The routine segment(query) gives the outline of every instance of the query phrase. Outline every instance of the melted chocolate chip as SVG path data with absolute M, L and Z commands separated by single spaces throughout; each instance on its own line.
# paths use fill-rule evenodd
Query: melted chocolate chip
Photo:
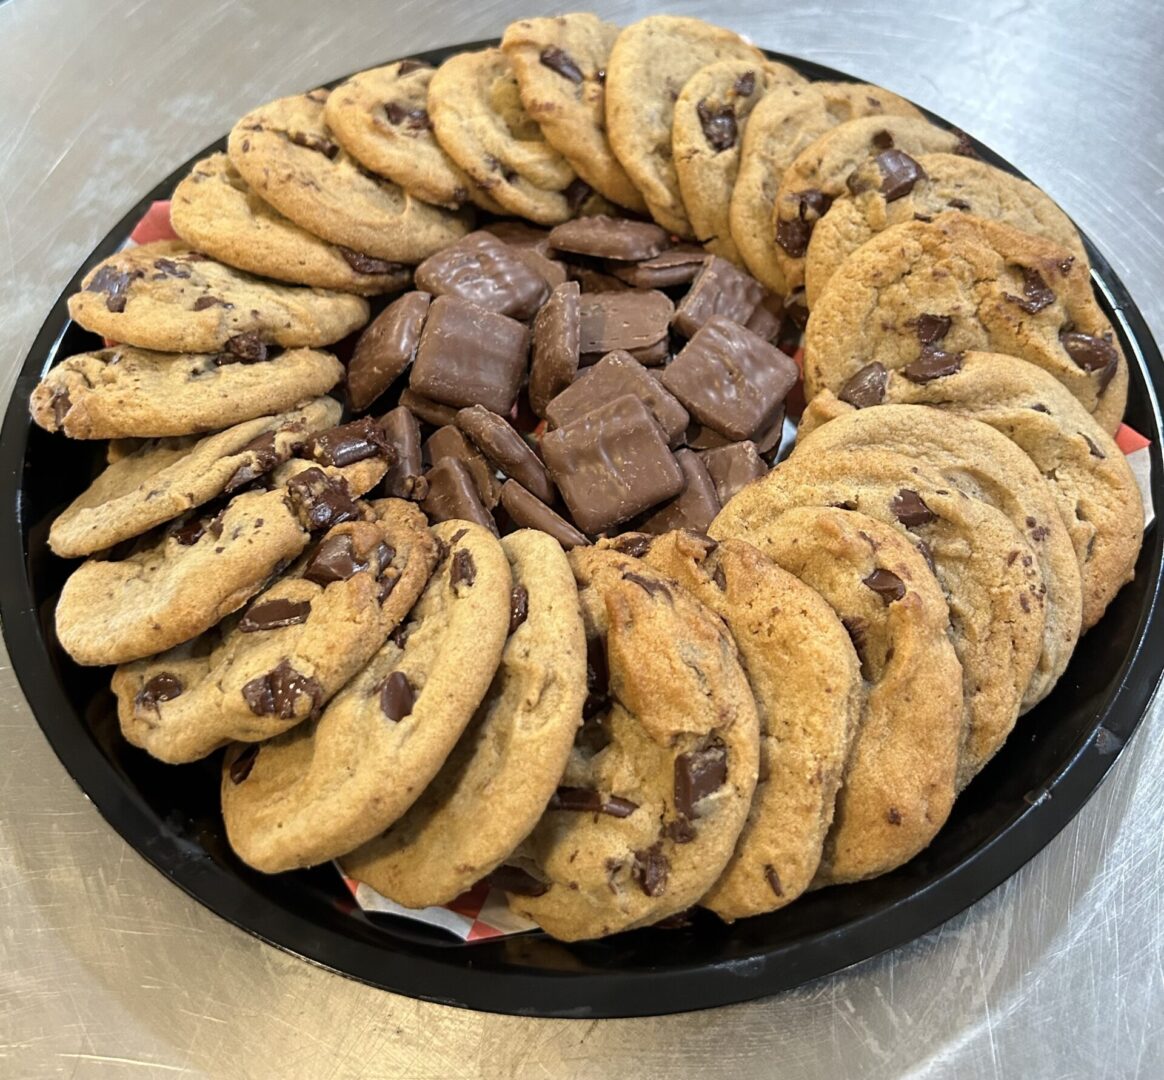
M 941 340 L 948 334 L 952 324 L 951 316 L 923 313 L 914 320 L 914 328 L 919 341 L 923 346 L 932 345 Z
M 846 381 L 838 394 L 838 398 L 858 409 L 879 405 L 883 401 L 888 381 L 888 373 L 886 368 L 877 361 L 864 366 Z
M 114 313 L 124 313 L 127 300 L 127 291 L 130 284 L 145 275 L 142 270 L 125 271 L 119 270 L 112 266 L 104 266 L 99 269 L 85 289 L 85 291 L 106 293 L 106 309 Z
M 159 258 L 154 261 L 154 266 L 163 276 L 184 279 L 189 279 L 191 275 L 191 271 L 189 267 L 169 259 Z
M 509 633 L 511 634 L 527 620 L 529 608 L 529 600 L 528 591 L 524 585 L 518 584 L 513 587 L 511 594 Z
M 622 574 L 623 579 L 632 582 L 642 588 L 651 596 L 661 595 L 667 599 L 671 600 L 671 593 L 666 584 L 660 581 L 656 581 L 633 572 L 627 571 Z
M 334 582 L 346 581 L 359 572 L 367 569 L 368 563 L 357 558 L 351 536 L 346 534 L 327 537 L 321 542 L 304 567 L 303 576 L 306 580 L 324 586 Z
M 378 456 L 386 459 L 391 463 L 395 461 L 396 452 L 379 423 L 371 417 L 364 417 L 355 421 L 313 435 L 308 441 L 307 447 L 310 455 L 319 464 L 338 467 L 344 467 L 359 461 Z
M 889 131 L 885 130 L 881 130 L 873 134 L 871 140 L 872 146 L 877 149 L 884 151 L 893 148 L 894 144 L 893 138 Z
M 726 575 L 722 563 L 715 566 L 712 576 L 713 581 L 721 591 L 726 591 L 727 586 Z
M 809 189 L 798 194 L 798 214 L 796 218 L 790 219 L 781 218 L 778 222 L 776 232 L 776 241 L 792 258 L 800 258 L 805 254 L 816 220 L 826 212 L 833 202 L 832 197 L 816 189 Z
M 1016 304 L 1023 310 L 1030 314 L 1034 314 L 1051 305 L 1055 299 L 1055 294 L 1047 285 L 1037 270 L 1029 267 L 1020 267 L 1023 280 L 1023 294 L 1021 298 L 1009 293 L 1004 293 L 1004 298 Z
M 450 585 L 455 587 L 461 584 L 471 586 L 475 583 L 476 573 L 475 564 L 471 553 L 465 549 L 460 549 L 455 552 L 451 560 Z
M 234 308 L 233 304 L 213 295 L 204 295 L 195 300 L 193 307 L 193 311 L 202 311 L 214 307 L 221 307 L 225 309 L 230 310 Z
M 184 688 L 182 681 L 174 674 L 167 672 L 161 672 L 147 681 L 136 696 L 136 704 L 140 707 L 156 707 L 159 701 L 168 701 L 180 696 Z
M 904 377 L 915 384 L 924 384 L 939 378 L 955 374 L 963 368 L 963 353 L 951 353 L 928 346 L 922 352 L 919 358 L 899 370 Z
M 764 871 L 765 878 L 775 896 L 782 898 L 784 894 L 781 882 L 775 867 L 766 864 Z
M 605 643 L 601 638 L 596 637 L 587 639 L 587 681 L 588 695 L 583 707 L 583 717 L 586 722 L 605 709 L 610 696 L 609 673 Z
M 911 528 L 927 524 L 937 519 L 937 515 L 928 507 L 917 491 L 902 488 L 891 500 L 890 509 L 899 522 L 907 528 Z
M 1119 355 L 1108 336 L 1102 337 L 1074 331 L 1065 331 L 1059 334 L 1061 343 L 1075 364 L 1088 373 L 1099 373 L 1100 393 L 1104 390 L 1114 375 L 1119 363 Z
M 291 143 L 321 154 L 333 160 L 337 157 L 340 149 L 338 145 L 330 140 L 321 137 L 299 132 L 286 132 L 285 136 Z
M 1087 444 L 1091 455 L 1099 459 L 1105 459 L 1106 456 L 1089 436 L 1083 433 L 1079 433 Z
M 735 93 L 740 96 L 745 97 L 750 96 L 754 93 L 756 85 L 756 75 L 754 71 L 748 71 L 739 76 L 736 81 L 733 88 Z
M 575 213 L 580 209 L 582 205 L 592 193 L 593 189 L 580 178 L 575 178 L 562 192 L 570 210 Z
M 229 768 L 229 775 L 232 782 L 237 785 L 245 781 L 250 774 L 260 751 L 260 743 L 251 743 L 234 759 Z
M 1050 415 L 1051 411 L 1047 406 L 1041 403 L 1035 403 L 1028 407 L 1033 411 L 1034 411 Z
M 225 346 L 227 351 L 235 360 L 221 359 L 217 362 L 231 362 L 254 363 L 264 361 L 268 358 L 268 349 L 257 331 L 249 331 L 234 336 L 227 340 Z
M 894 807 L 890 807 L 888 810 L 886 815 L 888 823 L 896 826 L 901 824 L 903 819 L 899 810 Z
M 389 102 L 384 107 L 388 122 L 395 126 L 404 126 L 411 130 L 426 130 L 431 128 L 432 124 L 426 109 L 420 106 L 411 107 L 397 102 Z
M 697 830 L 686 818 L 680 817 L 667 824 L 664 828 L 664 834 L 676 844 L 683 844 L 693 841 L 697 835 Z
M 648 849 L 635 852 L 631 872 L 632 878 L 637 882 L 644 893 L 650 897 L 658 897 L 665 892 L 670 865 L 668 860 L 662 851 L 662 842 L 657 842 Z
M 559 47 L 549 46 L 542 50 L 539 56 L 539 60 L 542 65 L 554 71 L 565 78 L 575 83 L 582 83 L 584 79 L 583 73 L 569 54 Z
M 640 558 L 649 552 L 654 537 L 641 534 L 624 534 L 613 541 L 611 545 L 615 550 L 632 557 Z
M 953 152 L 956 154 L 976 159 L 978 155 L 967 134 L 959 129 L 955 128 L 954 133 L 958 135 L 959 140 Z
M 936 566 L 933 555 L 932 550 L 926 541 L 918 539 L 915 546 L 926 562 L 932 574 L 936 574 Z
M 223 510 L 216 515 L 193 516 L 177 527 L 172 530 L 171 535 L 176 542 L 183 546 L 191 546 L 196 543 L 208 532 L 217 539 L 221 534 Z
M 711 105 L 704 99 L 697 103 L 696 110 L 707 142 L 717 153 L 734 147 L 738 136 L 737 122 L 733 107 L 729 104 Z
M 398 722 L 411 714 L 415 701 L 415 695 L 413 687 L 405 674 L 399 671 L 394 671 L 380 684 L 379 691 L 380 709 L 384 716 L 393 722 Z
M 311 716 L 317 712 L 323 702 L 323 689 L 313 677 L 303 675 L 294 669 L 288 660 L 283 660 L 273 670 L 246 683 L 242 688 L 242 694 L 252 713 L 260 717 L 275 716 L 281 719 L 292 719 L 295 715 L 299 698 L 304 695 L 311 699 Z
M 349 495 L 347 486 L 343 479 L 329 477 L 319 469 L 313 467 L 293 477 L 287 484 L 288 496 L 292 506 L 303 525 L 311 531 L 328 528 L 345 521 L 356 520 L 361 517 L 359 508 Z
M 541 881 L 522 868 L 510 865 L 501 865 L 483 879 L 490 886 L 515 895 L 532 897 L 541 896 L 549 890 L 549 884 Z
M 904 583 L 897 575 L 883 568 L 878 568 L 867 577 L 863 579 L 863 583 L 879 595 L 888 604 L 899 600 L 904 596 L 906 591 Z
M 51 400 L 51 404 L 53 412 L 54 420 L 58 428 L 62 425 L 67 414 L 72 405 L 70 398 L 66 389 L 61 389 L 54 392 Z
M 638 804 L 617 796 L 604 796 L 596 790 L 582 787 L 562 786 L 557 788 L 546 809 L 581 812 L 599 813 L 622 819 L 628 817 L 638 808 Z
M 397 273 L 405 269 L 403 264 L 392 262 L 355 251 L 341 245 L 337 245 L 340 254 L 353 270 L 358 273 L 368 275 L 385 275 Z
M 245 633 L 263 631 L 300 624 L 307 621 L 311 608 L 311 601 L 295 601 L 283 598 L 253 604 L 238 624 L 239 631 Z
M 953 209 L 964 211 L 971 211 L 971 204 L 963 199 L 958 198 L 948 199 L 947 206 Z
M 676 809 L 684 817 L 689 819 L 697 817 L 696 804 L 702 799 L 720 788 L 727 779 L 727 754 L 725 745 L 717 738 L 713 738 L 704 748 L 679 755 L 675 760 L 674 771 L 674 796 Z
M 926 174 L 917 161 L 902 151 L 894 149 L 886 149 L 876 157 L 875 161 L 882 175 L 882 180 L 879 190 L 887 202 L 892 202 L 910 193 L 918 181 L 925 178 Z
M 266 432 L 253 440 L 241 449 L 239 453 L 250 453 L 254 455 L 250 462 L 240 466 L 227 482 L 223 492 L 228 494 L 266 474 L 280 462 L 281 456 L 276 447 L 276 432 Z

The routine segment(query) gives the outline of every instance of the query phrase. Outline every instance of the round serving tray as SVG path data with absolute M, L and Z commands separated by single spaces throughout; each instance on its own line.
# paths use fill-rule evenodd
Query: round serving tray
M 145 196 L 97 246 L 54 306 L 21 369 L 0 436 L 0 488 L 11 513 L 0 522 L 0 615 L 15 672 L 41 727 L 67 770 L 112 826 L 172 882 L 219 915 L 263 940 L 343 974 L 401 994 L 475 1009 L 536 1016 L 591 1017 L 650 1015 L 728 1004 L 784 990 L 894 948 L 936 927 L 1002 883 L 1053 838 L 1092 794 L 1142 718 L 1164 667 L 1164 628 L 1160 598 L 1163 529 L 1153 528 L 1146 537 L 1133 582 L 1122 590 L 1098 627 L 1082 638 L 1067 671 L 1052 694 L 1020 722 L 1007 744 L 957 801 L 947 824 L 925 852 L 893 873 L 868 882 L 810 893 L 782 911 L 728 925 L 699 910 L 686 928 L 640 930 L 593 942 L 564 945 L 538 933 L 466 944 L 411 921 L 361 912 L 332 867 L 265 877 L 242 864 L 228 848 L 218 807 L 219 755 L 192 766 L 165 766 L 125 742 L 119 731 L 106 669 L 79 668 L 61 651 L 52 628 L 56 596 L 74 563 L 54 558 L 45 544 L 50 523 L 102 466 L 101 446 L 48 435 L 29 421 L 27 399 L 43 372 L 59 358 L 94 347 L 94 338 L 68 319 L 66 301 L 90 267 L 117 249 L 153 200 L 167 197 L 195 160 L 223 147 L 224 140 L 198 154 Z M 1153 500 L 1164 508 L 1161 411 L 1151 386 L 1164 386 L 1164 362 L 1139 311 L 1108 263 L 1085 237 L 1099 302 L 1114 325 L 1131 370 L 1127 422 L 1151 440 Z M 841 72 L 778 54 L 768 54 L 817 79 L 848 80 Z M 417 54 L 434 65 L 456 52 L 497 44 L 490 40 Z M 982 159 L 1017 174 L 1007 162 L 971 139 Z

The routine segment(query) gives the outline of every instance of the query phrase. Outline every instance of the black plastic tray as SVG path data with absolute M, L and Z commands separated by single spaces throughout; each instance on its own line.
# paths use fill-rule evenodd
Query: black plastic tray
M 12 663 L 36 717 L 62 763 L 112 826 L 166 877 L 217 914 L 268 942 L 346 975 L 402 994 L 481 1010 L 541 1016 L 584 1017 L 649 1015 L 727 1004 L 787 989 L 901 945 L 939 925 L 1003 882 L 1054 837 L 1091 795 L 1144 715 L 1164 664 L 1164 623 L 1159 612 L 1162 530 L 1155 527 L 1146 537 L 1133 582 L 1120 593 L 1100 625 L 1083 638 L 1057 689 L 1021 722 L 1000 753 L 960 797 L 946 826 L 927 850 L 904 867 L 875 881 L 808 894 L 783 911 L 726 925 L 702 911 L 686 929 L 633 931 L 603 941 L 564 945 L 536 933 L 466 945 L 408 920 L 362 913 L 330 867 L 269 877 L 252 871 L 235 858 L 226 842 L 218 804 L 218 756 L 183 768 L 164 765 L 126 743 L 119 732 L 106 669 L 80 669 L 59 648 L 52 626 L 56 597 L 73 564 L 53 557 L 45 545 L 49 523 L 101 467 L 100 447 L 47 434 L 30 423 L 26 401 L 40 377 L 58 358 L 94 347 L 94 338 L 69 321 L 65 301 L 89 268 L 117 248 L 153 200 L 166 197 L 196 157 L 156 187 L 97 246 L 50 313 L 20 372 L 0 437 L 0 490 L 11 513 L 0 522 L 0 610 Z M 1137 307 L 1103 256 L 1087 241 L 1097 296 L 1116 329 L 1131 370 L 1127 421 L 1151 440 L 1154 505 L 1164 507 L 1160 412 L 1151 384 L 1164 385 L 1164 362 Z M 837 71 L 772 53 L 814 78 L 848 79 Z M 419 54 L 431 62 L 496 42 L 480 42 Z M 976 142 L 981 158 L 1015 173 L 1013 167 Z

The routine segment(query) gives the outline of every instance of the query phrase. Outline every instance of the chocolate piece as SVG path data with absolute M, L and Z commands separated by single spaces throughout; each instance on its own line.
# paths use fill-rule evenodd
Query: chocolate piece
M 784 897 L 784 891 L 778 874 L 775 867 L 766 864 L 764 871 L 765 878 L 776 897 Z
M 768 466 L 761 458 L 755 444 L 749 440 L 703 451 L 698 455 L 714 483 L 716 494 L 721 504 L 725 504 L 746 485 L 768 472 Z
M 589 545 L 589 540 L 569 523 L 514 480 L 507 480 L 501 490 L 501 504 L 515 524 L 520 527 L 538 529 L 552 536 L 565 549 Z
M 502 865 L 481 879 L 490 886 L 518 896 L 536 897 L 545 894 L 551 886 L 541 881 L 520 867 L 509 865 Z
M 336 582 L 348 580 L 357 573 L 367 568 L 368 562 L 357 559 L 351 536 L 343 534 L 326 538 L 321 542 L 308 560 L 303 571 L 303 577 L 307 580 L 323 586 Z
M 544 465 L 526 442 L 506 420 L 479 405 L 461 410 L 457 415 L 457 425 L 476 444 L 492 465 L 506 476 L 516 480 L 530 492 L 546 503 L 553 502 L 554 490 Z
M 368 275 L 383 275 L 399 273 L 408 269 L 405 265 L 365 254 L 340 245 L 336 245 L 341 255 L 351 268 L 358 273 Z
M 1080 436 L 1084 439 L 1088 446 L 1090 455 L 1099 459 L 1105 459 L 1106 455 L 1089 436 L 1081 432 Z
M 492 234 L 480 231 L 470 234 L 426 259 L 416 268 L 415 279 L 418 286 L 437 296 L 454 296 L 494 312 L 524 321 L 532 317 L 549 296 L 550 288 L 543 276 Z
M 915 318 L 912 323 L 919 341 L 923 346 L 930 346 L 945 338 L 951 328 L 952 320 L 950 316 L 923 313 Z
M 290 131 L 281 133 L 289 142 L 325 156 L 333 160 L 337 157 L 340 149 L 338 145 L 329 139 L 297 131 Z
M 562 262 L 547 257 L 531 247 L 510 246 L 510 251 L 513 256 L 523 262 L 535 273 L 541 276 L 550 290 L 568 281 L 568 272 L 566 267 Z
M 887 605 L 903 598 L 906 592 L 905 585 L 897 575 L 886 569 L 878 568 L 862 580 L 864 584 L 878 594 Z
M 605 354 L 616 349 L 633 350 L 657 346 L 667 338 L 669 322 L 675 309 L 671 300 L 663 293 L 652 290 L 623 290 L 625 291 L 583 295 L 579 299 L 580 352 Z
M 135 699 L 138 706 L 156 708 L 158 702 L 172 700 L 181 695 L 184 689 L 182 681 L 174 674 L 167 672 L 162 672 L 149 679 L 142 687 Z
M 548 46 L 543 48 L 539 56 L 540 63 L 573 82 L 579 84 L 583 82 L 584 76 L 573 59 L 565 50 L 555 46 Z
M 788 392 L 799 379 L 799 369 L 791 358 L 742 326 L 716 314 L 706 322 L 663 373 L 661 380 L 697 420 L 733 440 L 745 440 L 768 428 Z
M 746 324 L 754 313 L 757 306 L 767 295 L 761 284 L 726 260 L 716 256 L 709 256 L 688 292 L 675 310 L 672 323 L 679 332 L 689 339 L 714 316 L 720 316 L 742 325 Z
M 839 399 L 859 409 L 878 405 L 883 401 L 888 381 L 888 373 L 885 367 L 877 361 L 864 366 L 846 381 L 837 395 Z
M 702 268 L 707 255 L 704 249 L 691 245 L 679 245 L 651 258 L 629 265 L 612 262 L 607 264 L 608 271 L 621 281 L 638 288 L 662 289 L 688 283 L 694 279 Z
M 256 603 L 247 611 L 238 624 L 238 631 L 245 633 L 281 628 L 306 622 L 311 609 L 311 601 L 295 601 L 283 598 Z
M 512 407 L 525 374 L 529 344 L 529 330 L 519 322 L 453 296 L 439 296 L 432 302 L 411 372 L 410 387 L 418 393 L 440 403 L 460 407 L 479 404 L 506 416 Z
M 528 591 L 524 585 L 518 584 L 511 589 L 511 602 L 510 611 L 509 634 L 513 634 L 527 619 L 529 608 L 529 600 Z
M 688 413 L 674 396 L 634 358 L 624 351 L 615 351 L 607 355 L 568 386 L 549 403 L 545 411 L 546 418 L 553 427 L 560 427 L 572 422 L 598 406 L 628 394 L 639 398 L 653 414 L 673 446 L 680 444 L 689 421 Z
M 578 283 L 583 294 L 594 294 L 616 292 L 626 292 L 631 287 L 619 278 L 590 266 L 571 263 L 567 271 L 569 279 Z
M 697 103 L 696 110 L 707 143 L 717 153 L 731 148 L 737 143 L 738 129 L 734 107 L 730 104 L 711 105 L 704 99 Z
M 746 97 L 750 96 L 755 92 L 756 84 L 756 75 L 754 71 L 747 71 L 738 77 L 733 86 L 733 91 L 737 96 Z
M 873 148 L 884 151 L 890 149 L 894 146 L 894 141 L 892 135 L 886 130 L 881 130 L 874 133 L 870 140 Z
M 194 311 L 202 311 L 214 307 L 220 307 L 230 310 L 234 308 L 233 304 L 222 299 L 211 295 L 200 296 L 194 303 L 193 308 Z M 189 276 L 188 272 L 185 276 Z
M 670 865 L 668 860 L 662 852 L 662 842 L 658 842 L 647 849 L 635 852 L 631 872 L 632 878 L 639 883 L 641 889 L 648 897 L 657 897 L 665 892 Z
M 402 126 L 411 131 L 429 130 L 432 126 L 427 110 L 423 107 L 417 106 L 410 107 L 398 102 L 389 102 L 384 107 L 388 122 L 394 126 Z
M 937 516 L 926 504 L 917 491 L 903 488 L 891 499 L 890 509 L 899 522 L 907 528 L 911 528 L 927 524 L 937 520 Z
M 803 285 L 791 291 L 784 300 L 784 313 L 795 328 L 802 330 L 806 327 L 808 319 L 808 310 L 805 300 L 806 292 Z
M 551 797 L 547 806 L 547 810 L 557 810 L 600 813 L 619 818 L 629 817 L 639 806 L 634 802 L 614 795 L 604 796 L 596 790 L 582 787 L 559 786 Z
M 345 521 L 358 520 L 361 516 L 358 505 L 351 499 L 346 483 L 339 477 L 331 478 L 317 468 L 311 468 L 291 478 L 286 485 L 291 505 L 304 527 L 311 531 L 328 528 Z
M 535 226 L 520 220 L 501 220 L 491 222 L 482 226 L 482 231 L 488 232 L 504 243 L 512 247 L 532 250 L 547 257 L 550 249 L 548 229 Z
M 721 508 L 714 483 L 705 466 L 697 454 L 687 448 L 675 451 L 675 459 L 684 475 L 685 485 L 681 493 L 641 523 L 638 527 L 645 533 L 657 535 L 677 529 L 691 529 L 704 533 Z
M 963 354 L 946 352 L 932 347 L 926 347 L 922 352 L 919 358 L 900 370 L 902 375 L 911 382 L 923 384 L 936 379 L 957 373 L 963 367 Z
M 378 423 L 370 417 L 364 417 L 358 420 L 312 435 L 306 444 L 309 456 L 319 464 L 338 467 L 343 467 L 368 458 L 381 457 L 394 462 L 395 452 Z
M 1021 309 L 1030 314 L 1035 314 L 1052 304 L 1055 300 L 1055 294 L 1046 284 L 1039 272 L 1035 268 L 1025 267 L 1019 267 L 1023 280 L 1023 297 L 1018 297 L 1008 293 L 1003 294 L 1005 299 L 1018 305 Z
M 427 483 L 423 477 L 422 454 L 419 423 L 407 408 L 400 406 L 385 415 L 379 422 L 382 432 L 396 453 L 396 460 L 384 478 L 383 489 L 385 496 L 421 501 L 427 492 Z
M 432 400 L 406 388 L 400 392 L 399 405 L 405 407 L 415 416 L 421 420 L 436 427 L 453 425 L 457 409 Z
M 349 404 L 354 411 L 366 410 L 413 361 L 432 298 L 428 292 L 415 291 L 406 293 L 391 303 L 365 329 L 357 340 L 347 374 L 347 389 Z
M 695 805 L 702 799 L 720 789 L 727 779 L 727 750 L 722 741 L 713 737 L 706 747 L 677 756 L 674 765 L 674 799 L 677 812 L 689 820 L 699 817 Z
M 450 585 L 455 587 L 462 584 L 469 588 L 474 584 L 476 576 L 475 564 L 470 551 L 463 548 L 458 550 L 453 554 L 450 567 Z
M 568 282 L 555 288 L 549 299 L 538 312 L 533 324 L 531 351 L 532 355 L 528 394 L 531 407 L 537 416 L 545 418 L 548 402 L 572 383 L 579 365 L 580 343 L 580 288 L 576 282 Z
M 302 696 L 310 697 L 312 704 L 310 715 L 316 714 L 323 702 L 323 689 L 314 678 L 298 673 L 285 658 L 271 671 L 244 684 L 241 692 L 251 712 L 260 717 L 275 716 L 281 719 L 290 719 L 294 717 L 298 700 Z
M 424 454 L 430 465 L 435 466 L 449 458 L 457 459 L 467 467 L 480 501 L 486 510 L 491 510 L 498 504 L 500 485 L 493 468 L 473 443 L 469 441 L 455 423 L 457 413 L 454 416 L 454 423 L 438 429 L 424 444 Z
M 599 215 L 573 219 L 556 227 L 550 232 L 549 241 L 552 248 L 562 251 L 621 262 L 637 262 L 653 258 L 667 249 L 670 243 L 668 232 L 652 223 Z
M 804 257 L 816 221 L 828 211 L 833 199 L 815 188 L 798 193 L 798 209 L 797 216 L 791 220 L 782 218 L 778 221 L 775 236 L 776 242 L 793 258 Z
M 767 341 L 775 343 L 783 328 L 785 316 L 783 299 L 768 292 L 757 306 L 745 324 L 746 328 Z
M 887 149 L 876 156 L 875 161 L 882 175 L 882 179 L 879 190 L 888 203 L 910 194 L 918 180 L 927 178 L 925 172 L 915 159 L 898 149 Z
M 406 675 L 400 671 L 393 671 L 381 683 L 379 689 L 380 708 L 384 716 L 392 722 L 398 722 L 411 714 L 415 701 L 414 690 Z
M 123 271 L 107 265 L 98 270 L 89 284 L 85 287 L 85 291 L 106 293 L 106 309 L 113 313 L 123 313 L 127 302 L 127 291 L 130 284 L 145 275 L 143 270 Z
M 179 519 L 179 523 L 171 527 L 169 534 L 180 546 L 194 546 L 208 531 L 216 538 L 221 535 L 222 527 L 222 518 L 225 511 L 214 512 L 194 513 L 184 519 Z
M 629 571 L 624 571 L 621 576 L 625 580 L 634 583 L 650 596 L 661 596 L 669 601 L 673 599 L 673 595 L 666 583 Z
M 259 436 L 243 447 L 240 453 L 250 453 L 254 455 L 250 462 L 239 466 L 224 487 L 224 493 L 228 494 L 266 474 L 290 455 L 276 448 L 276 432 L 267 432 Z
M 232 782 L 237 785 L 245 781 L 249 776 L 258 757 L 261 747 L 257 742 L 246 746 L 232 762 L 229 768 L 229 775 Z
M 783 439 L 785 408 L 782 404 L 769 424 L 750 440 L 763 460 L 770 462 L 779 450 Z M 688 447 L 695 450 L 710 450 L 735 445 L 735 441 L 728 438 L 711 428 L 696 422 L 689 425 L 684 441 Z
M 685 476 L 670 452 L 662 429 L 642 401 L 627 394 L 542 437 L 542 448 L 547 467 L 580 529 L 593 534 L 622 522 L 681 492 Z
M 428 492 L 421 505 L 426 514 L 435 522 L 454 519 L 472 521 L 497 533 L 496 524 L 480 500 L 470 472 L 462 460 L 450 457 L 443 459 L 427 473 Z
M 1119 361 L 1119 354 L 1110 340 L 1110 334 L 1103 337 L 1074 331 L 1063 331 L 1059 336 L 1062 345 L 1076 365 L 1088 373 L 1099 372 L 1099 388 L 1101 393 L 1106 388 L 1118 367 Z
M 225 344 L 226 349 L 233 359 L 244 363 L 253 363 L 265 361 L 268 357 L 268 349 L 257 331 L 249 331 L 234 336 L 227 340 Z
M 645 367 L 662 367 L 670 358 L 670 343 L 669 336 L 665 336 L 657 343 L 651 346 L 622 349 L 613 351 L 624 353 Z M 598 363 L 608 353 L 594 352 L 580 354 L 580 366 L 589 367 Z

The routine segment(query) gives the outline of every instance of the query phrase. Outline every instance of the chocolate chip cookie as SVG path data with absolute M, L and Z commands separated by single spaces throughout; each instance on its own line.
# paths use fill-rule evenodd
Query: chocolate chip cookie
M 160 241 L 122 249 L 99 264 L 83 278 L 81 290 L 68 299 L 69 316 L 81 326 L 112 341 L 144 349 L 168 352 L 211 353 L 222 351 L 247 359 L 261 359 L 266 346 L 300 347 L 328 345 L 339 340 L 368 321 L 368 305 L 361 297 L 341 293 L 282 285 L 261 280 L 201 255 L 180 241 Z
M 498 666 L 510 622 L 512 578 L 503 548 L 488 531 L 467 522 L 446 522 L 431 530 L 440 543 L 441 559 L 406 623 L 394 634 L 316 719 L 258 747 L 239 745 L 227 750 L 222 781 L 223 812 L 231 847 L 249 864 L 268 873 L 309 866 L 346 854 L 381 833 L 414 802 L 438 772 L 488 690 Z
M 578 547 L 569 556 L 579 588 L 588 641 L 590 688 L 583 723 L 559 786 L 544 815 L 520 851 L 518 865 L 534 876 L 537 896 L 509 893 L 510 905 L 562 941 L 599 937 L 654 922 L 692 906 L 712 887 L 729 860 L 748 815 L 758 771 L 757 710 L 734 644 L 722 622 L 687 592 L 640 561 L 613 551 Z
M 568 160 L 583 181 L 609 200 L 634 211 L 646 212 L 646 203 L 612 151 L 606 135 L 605 78 L 611 49 L 620 29 L 590 13 L 573 13 L 550 18 L 524 19 L 508 25 L 500 45 L 516 76 L 523 106 L 542 131 L 548 143 Z
M 409 810 L 381 836 L 342 859 L 344 871 L 404 906 L 417 908 L 449 902 L 502 863 L 533 828 L 557 788 L 578 729 L 587 692 L 586 642 L 574 579 L 565 556 L 555 539 L 534 530 L 520 530 L 501 539 L 513 574 L 509 636 L 490 690 L 441 770 Z
M 966 350 L 992 351 L 1011 355 L 1048 370 L 1074 394 L 1107 432 L 1117 430 L 1127 399 L 1128 365 L 1092 292 L 1087 268 L 1056 244 L 997 222 L 950 210 L 930 222 L 914 221 L 891 227 L 873 237 L 839 267 L 818 300 L 806 331 L 804 367 L 805 393 L 809 400 L 825 388 L 845 400 L 847 383 L 872 363 L 888 369 L 934 370 Z
M 646 17 L 623 30 L 615 40 L 606 73 L 606 114 L 610 144 L 619 161 L 641 193 L 654 220 L 674 234 L 689 239 L 696 237 L 682 200 L 672 152 L 672 123 L 676 100 L 687 81 L 703 67 L 721 60 L 741 59 L 759 66 L 766 64 L 763 55 L 734 32 L 692 18 L 660 15 Z
M 860 880 L 893 870 L 925 848 L 945 821 L 955 797 L 956 769 L 965 732 L 961 670 L 949 638 L 950 610 L 923 556 L 896 530 L 863 514 L 832 507 L 801 507 L 754 516 L 733 512 L 737 498 L 711 528 L 715 537 L 744 537 L 785 570 L 818 592 L 832 607 L 848 632 L 860 660 L 866 693 L 858 727 L 844 771 L 833 820 L 814 881 L 818 886 Z
M 396 292 L 410 284 L 411 276 L 407 267 L 375 258 L 324 241 L 295 224 L 257 196 L 244 181 L 225 154 L 219 153 L 195 164 L 190 174 L 179 183 L 172 196 L 170 215 L 174 231 L 193 248 L 229 266 L 280 281 L 366 295 Z
M 395 183 L 368 172 L 335 141 L 324 119 L 328 91 L 318 90 L 262 105 L 239 120 L 229 135 L 228 151 L 232 164 L 258 195 L 301 227 L 326 240 L 375 259 L 414 264 L 466 233 L 471 225 L 471 211 L 450 211 L 417 199 Z

